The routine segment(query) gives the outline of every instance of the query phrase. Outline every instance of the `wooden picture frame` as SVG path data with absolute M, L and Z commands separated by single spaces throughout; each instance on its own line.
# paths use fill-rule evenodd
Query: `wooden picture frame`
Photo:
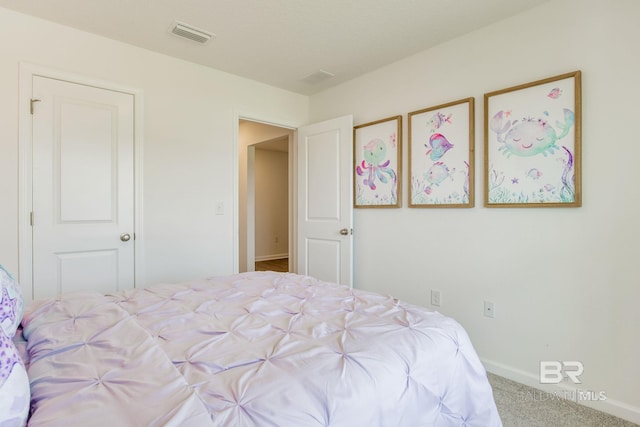
M 581 207 L 581 71 L 568 73 L 484 94 L 484 124 L 485 128 L 484 143 L 484 203 L 486 207 Z
M 409 141 L 409 176 L 410 180 L 408 204 L 410 208 L 469 208 L 474 206 L 474 129 L 475 105 L 474 98 L 472 97 L 408 113 Z
M 402 148 L 402 116 L 399 115 L 355 126 L 353 131 L 354 149 L 354 193 L 354 208 L 401 208 Z

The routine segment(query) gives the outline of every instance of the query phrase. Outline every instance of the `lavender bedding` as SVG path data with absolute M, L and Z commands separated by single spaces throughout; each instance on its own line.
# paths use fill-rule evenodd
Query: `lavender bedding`
M 296 426 L 501 426 L 485 371 L 461 325 L 448 317 L 382 295 L 360 291 L 294 274 L 255 272 L 106 295 L 83 293 L 33 303 L 27 307 L 23 320 L 24 356 L 31 384 L 32 402 L 29 426 Z

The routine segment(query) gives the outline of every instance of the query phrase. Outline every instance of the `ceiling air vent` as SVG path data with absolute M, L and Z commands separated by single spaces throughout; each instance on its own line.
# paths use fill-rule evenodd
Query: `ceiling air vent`
M 170 29 L 171 33 L 184 38 L 203 44 L 208 42 L 211 38 L 215 37 L 215 34 L 207 32 L 203 30 L 195 28 L 186 24 L 179 22 L 175 22 Z
M 321 69 L 316 72 L 312 73 L 301 79 L 303 82 L 314 85 L 322 82 L 331 78 L 335 76 L 334 74 Z

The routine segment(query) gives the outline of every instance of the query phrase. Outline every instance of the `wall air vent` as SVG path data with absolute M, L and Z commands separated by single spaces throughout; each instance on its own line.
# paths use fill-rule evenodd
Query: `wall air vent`
M 215 34 L 199 29 L 193 27 L 183 23 L 179 22 L 175 22 L 170 29 L 170 32 L 175 35 L 197 42 L 203 44 L 207 43 L 211 39 L 215 37 Z

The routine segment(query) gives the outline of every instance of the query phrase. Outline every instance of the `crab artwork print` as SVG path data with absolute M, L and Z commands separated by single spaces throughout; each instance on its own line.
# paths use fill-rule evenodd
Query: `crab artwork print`
M 486 167 L 485 174 L 486 190 L 485 205 L 490 206 L 525 206 L 530 205 L 553 206 L 580 206 L 580 132 L 580 71 L 485 95 L 485 147 Z

